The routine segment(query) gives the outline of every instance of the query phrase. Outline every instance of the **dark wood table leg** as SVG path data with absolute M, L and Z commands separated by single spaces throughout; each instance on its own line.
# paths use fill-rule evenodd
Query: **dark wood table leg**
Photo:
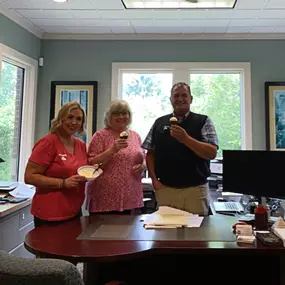
M 85 285 L 104 285 L 110 282 L 115 281 L 127 281 L 126 279 L 133 275 L 131 270 L 130 272 L 130 262 L 109 262 L 99 263 L 93 262 L 84 263 L 83 272 L 83 278 Z M 132 284 L 133 283 L 125 282 L 128 284 Z M 134 277 L 137 278 L 138 274 Z M 137 267 L 140 268 L 142 267 Z
M 280 256 L 280 285 L 284 285 L 285 283 L 285 269 L 284 271 L 285 265 L 285 255 L 281 253 Z
M 83 280 L 85 285 L 101 285 L 99 281 L 99 272 L 98 267 L 96 263 L 84 263 L 83 268 Z

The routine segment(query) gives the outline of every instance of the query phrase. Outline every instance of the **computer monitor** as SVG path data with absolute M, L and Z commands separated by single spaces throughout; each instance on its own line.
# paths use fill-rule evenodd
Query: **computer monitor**
M 245 194 L 255 196 L 260 201 L 262 197 L 278 198 L 281 199 L 285 198 L 285 151 L 247 150 L 223 150 L 223 191 Z

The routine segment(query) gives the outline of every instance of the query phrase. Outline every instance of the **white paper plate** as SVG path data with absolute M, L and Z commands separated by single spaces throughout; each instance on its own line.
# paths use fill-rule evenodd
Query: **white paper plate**
M 96 171 L 94 173 L 95 167 L 90 165 L 87 165 L 85 166 L 80 167 L 77 171 L 78 174 L 85 177 L 87 180 L 91 180 L 95 179 L 100 176 L 103 172 L 104 171 L 100 168 Z

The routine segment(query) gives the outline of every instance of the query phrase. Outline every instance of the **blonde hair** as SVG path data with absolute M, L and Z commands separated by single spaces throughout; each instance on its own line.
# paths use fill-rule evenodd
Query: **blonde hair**
M 129 125 L 131 124 L 132 120 L 132 115 L 130 107 L 128 103 L 124 100 L 113 100 L 115 101 L 111 101 L 111 102 L 106 112 L 105 111 L 104 123 L 106 127 L 111 127 L 111 117 L 117 112 L 127 112 L 129 115 Z
M 49 132 L 51 133 L 55 133 L 60 126 L 63 119 L 65 119 L 70 113 L 73 109 L 77 109 L 81 110 L 83 115 L 82 122 L 81 126 L 78 132 L 78 135 L 81 136 L 85 131 L 86 116 L 85 112 L 83 108 L 78 102 L 74 101 L 70 101 L 62 106 L 57 115 L 51 122 L 51 127 Z

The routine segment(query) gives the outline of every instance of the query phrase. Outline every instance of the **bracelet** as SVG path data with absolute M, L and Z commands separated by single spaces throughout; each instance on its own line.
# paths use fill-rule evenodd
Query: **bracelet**
M 64 188 L 63 187 L 63 185 L 64 179 L 59 179 L 58 185 L 58 189 Z
M 65 183 L 65 179 L 62 179 L 62 188 L 65 188 L 66 187 Z

